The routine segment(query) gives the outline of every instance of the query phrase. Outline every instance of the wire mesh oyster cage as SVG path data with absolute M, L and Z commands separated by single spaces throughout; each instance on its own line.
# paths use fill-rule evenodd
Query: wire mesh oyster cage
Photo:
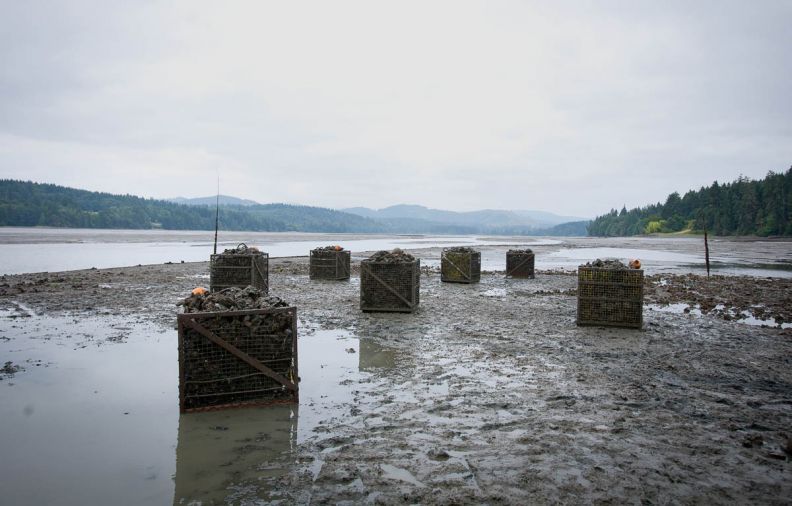
M 578 271 L 577 325 L 584 326 L 608 326 L 632 328 L 642 328 L 643 322 L 643 270 L 635 269 L 620 269 L 579 266 Z
M 382 251 L 361 262 L 360 273 L 360 309 L 366 312 L 412 312 L 416 310 L 419 304 L 420 278 L 420 260 L 409 255 L 400 253 L 395 256 L 391 252 Z
M 506 277 L 533 279 L 535 278 L 535 255 L 531 249 L 524 250 L 509 250 L 506 254 Z
M 269 288 L 268 269 L 268 254 L 253 248 L 249 248 L 241 243 L 237 248 L 225 250 L 223 253 L 210 255 L 210 290 L 214 292 L 231 287 L 243 288 L 250 285 L 267 293 Z
M 470 248 L 464 247 L 457 247 L 453 248 L 445 248 L 441 254 L 441 282 L 466 283 L 476 283 L 480 281 L 481 271 L 481 253 Z
M 179 366 L 179 396 L 181 412 L 202 411 L 235 407 L 281 403 L 294 403 L 298 401 L 297 319 L 295 307 L 232 311 L 177 314 Z
M 309 278 L 313 280 L 346 280 L 350 278 L 351 253 L 338 247 L 332 247 L 316 248 L 310 251 L 309 264 Z

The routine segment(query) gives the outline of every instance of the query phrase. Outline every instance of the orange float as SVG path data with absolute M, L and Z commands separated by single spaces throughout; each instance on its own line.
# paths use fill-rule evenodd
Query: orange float
M 197 287 L 192 290 L 192 295 L 204 295 L 209 292 L 203 287 Z

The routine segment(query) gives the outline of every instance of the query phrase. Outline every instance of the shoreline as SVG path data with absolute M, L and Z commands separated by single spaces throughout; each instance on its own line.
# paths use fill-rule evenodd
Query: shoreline
M 207 493 L 228 499 L 228 486 L 241 486 L 244 499 L 297 502 L 361 502 L 375 494 L 384 503 L 516 502 L 583 501 L 771 502 L 792 494 L 786 445 L 792 418 L 792 330 L 745 325 L 723 315 L 759 304 L 786 321 L 792 304 L 792 280 L 678 275 L 646 277 L 645 304 L 693 303 L 707 309 L 702 316 L 645 309 L 643 330 L 575 326 L 575 275 L 539 272 L 535 280 L 512 280 L 487 272 L 476 286 L 442 283 L 436 268 L 422 268 L 420 307 L 415 314 L 360 313 L 357 274 L 348 282 L 313 282 L 308 279 L 306 257 L 270 261 L 270 292 L 298 307 L 298 337 L 316 345 L 340 347 L 341 356 L 354 358 L 354 375 L 342 367 L 328 386 L 326 397 L 309 394 L 321 379 L 308 379 L 326 369 L 302 370 L 299 422 L 305 435 L 274 453 L 255 447 L 226 454 L 227 463 L 211 472 L 218 487 Z M 3 277 L 0 292 L 4 345 L 14 365 L 25 367 L 0 381 L 10 396 L 3 416 L 12 421 L 23 410 L 27 389 L 43 371 L 24 360 L 49 349 L 54 356 L 46 371 L 57 376 L 59 349 L 79 355 L 93 349 L 123 350 L 127 346 L 143 346 L 140 330 L 153 325 L 166 335 L 163 346 L 175 346 L 176 304 L 195 286 L 208 284 L 208 261 Z M 76 325 L 113 323 L 114 334 L 73 335 L 71 320 Z M 247 410 L 222 412 L 224 433 L 232 438 Z M 195 485 L 175 467 L 177 499 L 188 499 Z M 145 411 L 147 393 L 142 391 L 140 404 L 122 405 L 125 412 Z M 175 362 L 163 380 L 175 394 Z M 194 439 L 194 452 L 216 437 L 210 430 L 207 439 Z M 346 349 L 359 341 L 360 364 Z M 330 353 L 314 362 L 334 368 Z M 371 357 L 391 357 L 363 367 Z M 28 329 L 35 338 L 25 337 L 18 329 Z M 189 443 L 179 437 L 179 453 Z M 166 435 L 177 429 L 166 424 Z
M 732 276 L 714 274 L 710 276 L 694 274 L 659 273 L 645 275 L 644 290 L 644 306 L 664 306 L 686 304 L 688 309 L 703 315 L 713 315 L 729 321 L 746 320 L 745 311 L 758 320 L 774 320 L 778 325 L 792 323 L 792 278 L 772 278 L 746 275 Z M 12 274 L 0 275 L 0 299 L 28 293 L 47 294 L 61 294 L 67 291 L 63 287 L 73 279 L 80 280 L 71 284 L 72 289 L 82 288 L 87 285 L 97 289 L 101 280 L 111 278 L 115 275 L 137 277 L 160 271 L 203 270 L 206 274 L 205 280 L 208 287 L 209 261 L 192 262 L 170 262 L 122 267 L 81 269 L 71 271 Z M 308 256 L 270 257 L 269 261 L 271 272 L 308 276 Z M 536 269 L 538 276 L 576 277 L 576 270 L 558 269 Z M 366 256 L 367 252 L 360 252 L 351 260 L 352 275 L 359 275 L 360 256 Z M 505 276 L 505 270 L 482 270 L 482 276 L 496 278 Z M 422 273 L 439 276 L 439 268 L 435 266 L 422 266 Z M 576 296 L 574 287 L 568 290 L 568 296 Z M 436 254 L 441 248 L 431 248 Z M 79 303 L 73 306 L 79 310 Z

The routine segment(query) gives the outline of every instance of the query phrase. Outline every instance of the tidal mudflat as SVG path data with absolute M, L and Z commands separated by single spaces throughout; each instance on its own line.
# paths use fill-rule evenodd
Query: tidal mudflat
M 540 270 L 535 280 L 507 280 L 500 271 L 487 271 L 477 285 L 443 284 L 435 267 L 422 269 L 420 309 L 414 314 L 364 314 L 358 310 L 359 282 L 355 272 L 348 282 L 310 282 L 305 258 L 271 261 L 271 292 L 298 307 L 301 391 L 299 405 L 182 415 L 178 411 L 175 304 L 195 286 L 208 284 L 208 265 L 204 262 L 4 276 L 0 282 L 0 443 L 4 449 L 0 464 L 3 498 L 11 504 L 154 504 L 359 503 L 420 503 L 649 502 L 782 503 L 791 495 L 792 435 L 792 280 L 777 278 L 657 272 L 647 277 L 643 330 L 584 328 L 575 326 L 576 277 L 560 270 Z M 439 249 L 416 252 L 430 260 Z

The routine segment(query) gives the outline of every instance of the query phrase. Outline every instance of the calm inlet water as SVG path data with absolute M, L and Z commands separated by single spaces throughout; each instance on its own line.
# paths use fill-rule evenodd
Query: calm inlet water
M 341 415 L 339 404 L 351 398 L 353 385 L 379 368 L 392 366 L 393 352 L 345 333 L 299 329 L 300 405 L 178 415 L 178 368 L 176 331 L 111 317 L 92 319 L 35 315 L 22 306 L 15 311 L 0 312 L 0 357 L 26 369 L 0 382 L 0 429 L 2 504 L 27 505 L 55 504 L 70 505 L 103 504 L 191 504 L 192 499 L 208 503 L 259 492 L 233 487 L 250 482 L 266 487 L 266 478 L 282 475 L 295 444 L 317 435 L 313 430 L 325 420 Z
M 115 267 L 173 262 L 207 261 L 213 250 L 213 232 L 161 231 L 85 231 L 81 234 L 73 230 L 0 228 L 0 274 L 12 274 L 32 272 L 54 272 L 68 270 Z M 261 233 L 223 233 L 218 243 L 218 251 L 235 247 L 240 243 L 258 247 L 273 257 L 307 256 L 311 248 L 338 243 L 353 252 L 372 251 L 397 248 L 412 249 L 452 246 L 480 246 L 492 244 L 492 240 L 471 236 L 367 236 Z M 501 243 L 533 247 L 549 244 L 560 244 L 559 240 L 530 238 L 500 239 Z
M 307 256 L 310 249 L 329 244 L 342 244 L 358 260 L 366 257 L 361 253 L 385 249 L 401 248 L 415 252 L 424 265 L 439 265 L 440 248 L 451 246 L 470 246 L 482 251 L 482 268 L 486 270 L 505 270 L 505 251 L 511 248 L 531 248 L 536 250 L 536 268 L 573 270 L 582 263 L 598 258 L 641 259 L 646 272 L 705 273 L 703 240 L 695 237 L 576 238 L 498 237 L 468 236 L 397 236 L 341 234 L 265 233 L 259 232 L 231 233 L 226 231 L 220 235 L 218 250 L 234 247 L 241 242 L 257 247 L 275 257 Z M 0 228 L 0 275 L 33 272 L 53 272 L 79 269 L 117 267 L 174 262 L 207 261 L 213 249 L 213 232 L 151 230 L 147 231 L 16 228 Z M 716 238 L 710 242 L 712 268 L 717 274 L 792 277 L 792 242 L 772 241 L 744 241 Z

